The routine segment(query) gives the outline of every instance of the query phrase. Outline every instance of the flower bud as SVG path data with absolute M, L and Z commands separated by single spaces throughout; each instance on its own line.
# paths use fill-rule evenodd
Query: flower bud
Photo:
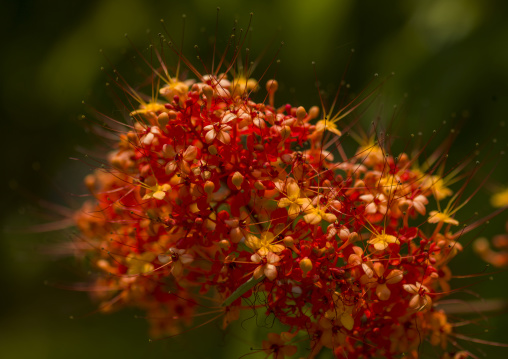
M 306 112 L 304 107 L 300 106 L 297 110 L 296 112 L 296 116 L 298 120 L 298 121 L 302 121 L 307 115 L 307 112 Z
M 309 271 L 310 272 L 312 270 L 313 266 L 312 261 L 308 258 L 306 257 L 300 261 L 299 265 L 301 269 L 303 272 L 303 276 L 306 277 Z
M 213 155 L 215 155 L 219 152 L 218 151 L 215 145 L 212 145 L 208 146 L 208 152 Z
M 169 117 L 168 113 L 164 112 L 163 112 L 157 117 L 157 121 L 160 128 L 164 130 L 166 126 L 169 122 Z
M 230 238 L 233 243 L 238 243 L 244 238 L 244 234 L 242 232 L 240 228 L 236 227 L 237 228 L 232 228 L 230 231 Z
M 237 171 L 237 172 L 234 173 L 232 177 L 232 182 L 234 186 L 238 189 L 240 189 L 244 179 L 243 175 Z
M 270 106 L 274 107 L 274 95 L 278 88 L 278 83 L 276 80 L 272 79 L 270 80 L 268 80 L 266 84 L 266 88 L 269 95 L 269 102 Z
M 360 238 L 360 237 L 357 232 L 352 232 L 348 237 L 348 241 L 351 243 L 353 243 L 359 240 Z
M 204 191 L 208 194 L 214 193 L 213 192 L 215 188 L 215 184 L 211 181 L 206 181 L 204 185 Z
M 283 238 L 283 242 L 286 247 L 291 248 L 294 246 L 294 241 L 293 237 L 289 236 L 287 236 Z
M 314 119 L 318 117 L 320 112 L 319 107 L 315 106 L 314 106 L 310 108 L 309 113 L 309 117 L 310 119 Z
M 349 238 L 350 233 L 348 229 L 346 228 L 341 228 L 339 232 L 339 238 L 344 241 L 348 240 Z
M 204 85 L 202 88 L 203 94 L 206 96 L 207 106 L 208 111 L 211 107 L 213 96 L 213 94 L 214 92 L 212 87 L 208 85 Z
M 406 200 L 401 200 L 398 205 L 399 209 L 403 212 L 405 212 L 409 209 L 410 205 L 410 202 Z
M 267 92 L 271 94 L 276 92 L 278 89 L 278 83 L 276 80 L 272 79 L 270 80 L 268 80 L 266 84 L 266 88 Z

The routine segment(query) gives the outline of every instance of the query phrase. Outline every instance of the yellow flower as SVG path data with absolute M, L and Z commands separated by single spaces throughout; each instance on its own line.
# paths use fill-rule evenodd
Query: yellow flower
M 194 81 L 190 80 L 182 82 L 175 78 L 172 78 L 169 83 L 164 86 L 160 88 L 159 93 L 163 96 L 169 101 L 173 101 L 174 95 L 179 96 L 183 100 L 187 99 L 187 94 L 189 87 Z
M 330 205 L 334 206 L 333 205 L 333 201 L 326 206 L 322 206 L 320 202 L 323 197 L 321 194 L 313 198 L 312 204 L 316 207 L 311 206 L 305 211 L 309 214 L 304 215 L 304 220 L 308 223 L 312 225 L 318 225 L 323 219 L 328 222 L 332 223 L 336 221 L 337 217 L 331 213 L 325 213 Z
M 164 184 L 162 185 L 158 185 L 148 188 L 151 192 L 146 194 L 143 198 L 143 200 L 154 198 L 161 200 L 165 197 L 166 193 L 167 192 L 171 190 L 171 186 L 168 184 Z
M 431 211 L 429 215 L 428 223 L 446 223 L 454 225 L 458 225 L 459 223 L 458 221 L 450 217 L 446 212 L 432 211 Z
M 426 176 L 422 181 L 422 188 L 425 190 L 431 190 L 434 196 L 438 201 L 443 199 L 453 194 L 453 193 L 450 189 L 446 187 L 444 181 L 440 176 L 435 175 L 433 176 Z
M 293 219 L 297 217 L 300 212 L 312 209 L 311 202 L 308 198 L 300 198 L 300 189 L 297 183 L 292 182 L 287 185 L 287 198 L 282 198 L 278 203 L 278 208 L 289 207 L 288 210 L 289 217 Z
M 248 79 L 241 75 L 234 78 L 231 85 L 231 90 L 233 97 L 238 96 L 248 96 L 251 91 L 257 91 L 259 87 L 256 79 L 250 78 Z
M 390 243 L 394 243 L 399 244 L 400 242 L 395 236 L 386 234 L 385 235 L 384 230 L 381 234 L 377 234 L 375 237 L 368 241 L 369 244 L 373 245 L 376 250 L 385 250 L 388 246 Z
M 380 181 L 379 180 L 379 185 L 382 189 L 382 190 L 386 195 L 390 197 L 394 197 L 396 193 L 402 190 L 399 177 L 395 175 L 387 175 L 383 177 L 382 177 Z
M 371 137 L 366 139 L 360 140 L 360 146 L 355 155 L 358 159 L 358 162 L 366 166 L 371 167 L 383 164 L 385 160 L 385 154 L 383 150 L 377 143 L 375 137 Z
M 149 113 L 152 112 L 154 113 L 167 111 L 164 105 L 155 101 L 153 102 L 146 103 L 141 105 L 139 110 L 132 111 L 129 115 L 134 116 L 140 114 L 144 115 Z
M 266 256 L 269 252 L 278 253 L 282 252 L 285 247 L 281 244 L 271 244 L 276 239 L 273 233 L 266 231 L 261 234 L 260 238 L 253 235 L 248 235 L 245 244 L 249 247 L 257 252 L 261 256 Z
M 337 127 L 335 123 L 325 119 L 318 121 L 316 124 L 316 132 L 318 133 L 323 132 L 326 130 L 335 134 L 339 136 L 341 136 L 341 132 Z

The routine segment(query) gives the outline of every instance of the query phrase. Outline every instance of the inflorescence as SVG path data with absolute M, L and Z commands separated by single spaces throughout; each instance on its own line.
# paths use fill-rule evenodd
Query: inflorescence
M 148 100 L 130 87 L 123 87 L 141 105 L 130 113 L 132 122 L 118 137 L 117 148 L 109 154 L 107 166 L 86 177 L 86 184 L 93 196 L 76 215 L 79 237 L 87 246 L 79 246 L 100 273 L 95 285 L 103 290 L 95 292 L 104 312 L 127 306 L 143 308 L 151 325 L 151 335 L 161 337 L 177 334 L 192 323 L 195 314 L 209 308 L 220 317 L 224 329 L 245 310 L 264 308 L 287 328 L 286 332 L 270 334 L 261 347 L 267 354 L 279 359 L 296 354 L 298 343 L 306 342 L 309 357 L 315 357 L 323 347 L 330 348 L 337 357 L 364 358 L 379 356 L 390 358 L 402 353 L 417 358 L 420 343 L 425 340 L 447 352 L 453 329 L 445 313 L 433 304 L 450 291 L 451 273 L 447 263 L 461 250 L 459 223 L 454 217 L 457 197 L 436 172 L 437 157 L 418 164 L 418 155 L 391 155 L 375 135 L 362 142 L 356 152 L 348 156 L 341 144 L 342 133 L 336 123 L 348 112 L 347 106 L 334 115 L 320 117 L 318 107 L 274 106 L 274 94 L 279 86 L 275 80 L 266 81 L 267 101 L 254 102 L 250 95 L 260 88 L 259 82 L 233 73 L 230 66 L 223 74 L 216 70 L 186 81 L 168 75 L 162 62 L 156 74 L 166 84 L 157 89 L 160 99 Z M 447 197 L 450 205 L 443 209 L 438 204 Z

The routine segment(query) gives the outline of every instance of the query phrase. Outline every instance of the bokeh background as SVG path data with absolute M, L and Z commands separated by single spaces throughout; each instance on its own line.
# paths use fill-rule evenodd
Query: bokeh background
M 89 133 L 87 123 L 80 118 L 86 110 L 81 102 L 85 100 L 105 113 L 115 114 L 116 104 L 105 88 L 106 72 L 117 66 L 128 79 L 143 64 L 123 35 L 127 33 L 136 47 L 148 55 L 147 46 L 161 31 L 161 17 L 176 39 L 181 38 L 182 14 L 186 14 L 184 53 L 194 59 L 194 44 L 199 44 L 201 54 L 210 52 L 216 21 L 216 7 L 220 6 L 218 29 L 219 48 L 223 48 L 236 18 L 240 27 L 247 28 L 250 11 L 255 12 L 248 42 L 253 58 L 265 52 L 254 75 L 262 73 L 276 53 L 281 41 L 285 43 L 277 57 L 276 77 L 281 85 L 276 100 L 280 105 L 288 102 L 308 108 L 320 101 L 314 79 L 319 79 L 324 98 L 332 96 L 348 63 L 346 78 L 353 93 L 387 79 L 361 121 L 368 124 L 375 115 L 385 124 L 395 116 L 396 135 L 404 145 L 411 134 L 421 132 L 424 139 L 447 122 L 432 146 L 437 146 L 453 127 L 462 129 L 452 148 L 450 162 L 459 161 L 479 143 L 483 158 L 494 158 L 470 184 L 471 189 L 477 187 L 491 168 L 497 166 L 488 182 L 458 218 L 465 221 L 478 212 L 479 219 L 493 211 L 487 202 L 491 192 L 508 181 L 507 160 L 495 155 L 506 148 L 506 131 L 503 126 L 508 110 L 508 2 L 500 0 L 355 1 L 351 0 L 211 1 L 84 0 L 66 1 L 19 0 L 3 2 L 0 17 L 2 54 L 0 58 L 2 147 L 0 273 L 0 358 L 163 358 L 235 358 L 247 353 L 263 335 L 258 328 L 272 324 L 261 318 L 247 319 L 223 335 L 213 323 L 158 343 L 148 343 L 146 322 L 134 318 L 136 312 L 128 310 L 108 315 L 92 314 L 95 308 L 86 294 L 54 288 L 51 283 L 70 283 L 87 280 L 77 261 L 58 257 L 58 245 L 72 235 L 70 231 L 41 232 L 40 223 L 65 224 L 57 213 L 78 208 L 83 192 L 82 179 L 91 169 L 84 164 L 68 158 L 94 152 L 100 142 Z M 495 275 L 477 278 L 470 289 L 479 295 L 463 293 L 457 297 L 470 300 L 508 299 L 508 276 L 501 272 Z M 501 311 L 472 326 L 469 332 L 473 337 L 507 343 L 508 315 Z M 454 272 L 460 274 L 478 274 L 486 267 L 468 248 L 453 263 Z M 464 243 L 480 235 L 489 236 L 503 232 L 507 214 L 502 214 L 478 231 L 468 234 Z M 508 350 L 458 340 L 460 344 L 493 358 L 507 357 Z M 424 357 L 438 357 L 434 351 L 425 350 Z M 98 52 L 102 48 L 110 63 Z M 455 286 L 467 284 L 458 280 Z

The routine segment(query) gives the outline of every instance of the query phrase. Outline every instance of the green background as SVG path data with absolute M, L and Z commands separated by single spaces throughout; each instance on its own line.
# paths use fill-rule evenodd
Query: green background
M 284 40 L 276 69 L 280 87 L 275 100 L 280 105 L 289 102 L 307 107 L 320 103 L 315 83 L 317 77 L 325 97 L 333 96 L 354 47 L 346 77 L 353 93 L 377 84 L 389 76 L 361 121 L 367 125 L 376 115 L 386 124 L 395 116 L 394 134 L 402 148 L 414 132 L 426 139 L 447 120 L 430 148 L 437 146 L 453 127 L 460 127 L 462 132 L 451 148 L 450 165 L 463 159 L 479 143 L 481 160 L 487 163 L 469 185 L 469 194 L 479 185 L 491 168 L 497 167 L 486 185 L 457 217 L 465 222 L 478 211 L 478 219 L 493 211 L 486 202 L 492 191 L 506 183 L 506 159 L 496 155 L 506 148 L 506 130 L 502 125 L 508 109 L 508 2 L 500 0 L 356 1 L 331 0 L 299 1 L 186 1 L 107 0 L 45 1 L 4 1 L 0 17 L 3 39 L 0 61 L 2 146 L 2 238 L 0 244 L 0 358 L 139 358 L 143 357 L 218 358 L 235 358 L 247 353 L 264 335 L 257 328 L 267 324 L 263 318 L 249 319 L 224 334 L 218 330 L 219 324 L 210 324 L 169 340 L 148 344 L 147 327 L 143 320 L 134 319 L 135 312 L 128 310 L 109 315 L 91 314 L 95 308 L 84 293 L 62 290 L 43 283 L 69 283 L 86 281 L 86 276 L 77 260 L 59 258 L 54 252 L 72 235 L 69 231 L 32 233 L 38 224 L 61 220 L 45 201 L 76 210 L 83 199 L 76 194 L 86 193 L 81 180 L 91 170 L 86 164 L 68 159 L 103 150 L 104 144 L 88 131 L 90 122 L 79 120 L 86 110 L 80 101 L 85 100 L 106 114 L 118 114 L 114 100 L 105 89 L 106 73 L 99 70 L 102 65 L 110 74 L 112 66 L 118 66 L 124 76 L 133 81 L 142 77 L 133 73 L 143 65 L 123 35 L 128 33 L 133 43 L 146 55 L 149 42 L 157 40 L 162 17 L 176 40 L 181 36 L 182 14 L 186 14 L 184 52 L 190 59 L 195 57 L 194 44 L 199 44 L 201 54 L 210 53 L 216 20 L 216 7 L 221 6 L 218 26 L 219 48 L 223 48 L 235 20 L 245 29 L 251 11 L 255 13 L 248 43 L 254 58 L 266 50 L 254 77 L 265 69 Z M 454 287 L 477 283 L 469 289 L 479 296 L 460 292 L 456 297 L 467 300 L 507 299 L 508 295 L 508 276 L 503 271 L 493 276 L 454 282 Z M 474 337 L 508 343 L 504 333 L 508 330 L 507 313 L 489 313 L 489 320 L 472 325 L 468 332 Z M 484 271 L 484 264 L 467 248 L 451 265 L 456 274 L 476 274 Z M 481 235 L 489 236 L 504 232 L 505 213 L 483 228 L 465 236 L 464 244 Z M 494 358 L 506 357 L 508 350 L 458 340 L 460 344 Z M 437 357 L 436 353 L 426 347 L 424 357 Z M 110 63 L 98 52 L 102 48 Z

